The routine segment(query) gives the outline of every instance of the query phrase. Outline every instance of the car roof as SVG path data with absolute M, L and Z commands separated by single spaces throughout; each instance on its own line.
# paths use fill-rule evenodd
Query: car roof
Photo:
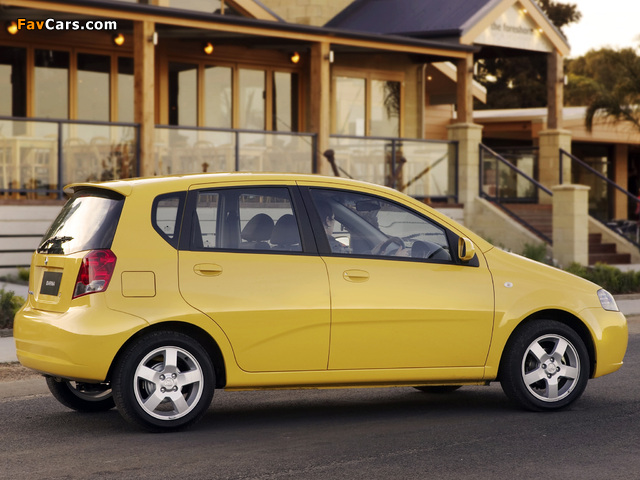
M 233 183 L 243 184 L 248 183 L 267 183 L 272 182 L 285 183 L 289 182 L 294 183 L 299 182 L 322 183 L 372 189 L 398 193 L 398 191 L 378 185 L 357 180 L 313 174 L 271 173 L 232 172 L 228 173 L 202 173 L 133 178 L 103 182 L 82 182 L 69 184 L 63 189 L 69 194 L 81 189 L 96 187 L 111 190 L 126 196 L 130 195 L 135 188 L 143 188 L 148 187 L 163 191 L 186 190 L 193 186 L 201 184 L 213 184 L 218 183 L 222 184 Z

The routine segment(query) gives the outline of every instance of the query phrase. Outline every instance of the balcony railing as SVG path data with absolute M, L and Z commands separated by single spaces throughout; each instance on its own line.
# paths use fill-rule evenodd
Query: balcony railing
M 520 207 L 524 204 L 551 204 L 552 192 L 537 181 L 493 150 L 481 144 L 480 149 L 479 169 L 480 181 L 480 196 L 492 202 L 508 214 L 516 219 L 548 243 L 552 243 L 550 232 L 544 232 L 525 219 Z
M 87 122 L 66 120 L 32 119 L 9 117 L 0 117 L 0 198 L 63 198 L 63 186 L 71 182 L 100 181 L 137 176 L 139 171 L 138 159 L 139 129 L 137 124 L 125 123 Z
M 308 133 L 220 129 L 196 127 L 155 126 L 154 173 L 158 175 L 181 173 L 247 171 L 302 173 L 313 173 L 316 150 L 316 135 Z
M 458 198 L 458 146 L 457 142 L 395 138 L 341 136 L 335 135 L 330 137 L 330 148 L 333 154 L 336 173 L 356 179 L 392 187 L 416 198 L 456 203 Z
M 626 220 L 627 208 L 624 213 L 624 218 L 616 218 L 612 200 L 617 193 L 619 201 L 626 201 L 631 208 L 628 209 L 637 216 L 640 211 L 640 199 L 610 179 L 602 172 L 573 155 L 561 149 L 560 154 L 560 182 L 568 180 L 563 178 L 563 164 L 568 161 L 571 165 L 571 183 L 589 186 L 589 214 L 594 218 L 604 224 L 612 230 L 625 237 L 640 248 L 640 233 L 637 220 Z

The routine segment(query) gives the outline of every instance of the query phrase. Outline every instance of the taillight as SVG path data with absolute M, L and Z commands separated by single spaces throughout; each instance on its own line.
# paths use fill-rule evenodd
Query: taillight
M 115 267 L 116 257 L 114 253 L 110 250 L 92 250 L 83 259 L 77 277 L 73 297 L 74 298 L 93 293 L 106 291 Z

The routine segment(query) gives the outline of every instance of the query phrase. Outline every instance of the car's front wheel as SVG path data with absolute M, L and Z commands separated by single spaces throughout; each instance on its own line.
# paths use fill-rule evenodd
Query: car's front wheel
M 111 389 L 108 384 L 92 384 L 77 382 L 69 380 L 47 376 L 46 381 L 48 387 L 53 396 L 62 404 L 71 409 L 82 412 L 96 412 L 111 410 L 115 405 Z
M 579 398 L 585 389 L 590 373 L 588 351 L 580 336 L 571 328 L 560 322 L 549 320 L 532 321 L 515 332 L 505 350 L 500 369 L 500 383 L 507 396 L 529 410 L 538 411 L 555 410 L 565 407 Z
M 205 413 L 211 402 L 214 393 L 215 375 L 211 360 L 207 353 L 197 341 L 182 333 L 167 331 L 158 331 L 139 338 L 126 349 L 115 365 L 112 384 L 116 404 L 123 417 L 129 421 L 148 430 L 155 431 L 163 431 L 186 427 L 195 422 Z

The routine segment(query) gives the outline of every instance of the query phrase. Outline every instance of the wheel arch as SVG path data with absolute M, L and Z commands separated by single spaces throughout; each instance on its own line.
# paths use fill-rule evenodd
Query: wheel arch
M 510 334 L 502 352 L 498 369 L 497 380 L 499 380 L 503 366 L 503 362 L 504 356 L 510 344 L 520 329 L 529 324 L 541 320 L 554 320 L 564 324 L 576 332 L 580 337 L 584 343 L 587 349 L 589 357 L 589 368 L 590 366 L 589 378 L 593 378 L 596 366 L 596 354 L 594 341 L 590 331 L 586 324 L 578 317 L 566 311 L 555 309 L 548 309 L 533 313 L 520 322 Z
M 168 321 L 151 325 L 137 332 L 126 341 L 120 348 L 111 363 L 107 376 L 107 380 L 111 380 L 114 367 L 123 353 L 128 347 L 132 343 L 139 338 L 156 331 L 172 331 L 181 333 L 189 336 L 198 342 L 204 348 L 212 362 L 215 374 L 215 389 L 225 388 L 226 382 L 226 368 L 224 358 L 221 350 L 217 342 L 212 338 L 210 334 L 198 326 L 188 323 L 176 321 Z

